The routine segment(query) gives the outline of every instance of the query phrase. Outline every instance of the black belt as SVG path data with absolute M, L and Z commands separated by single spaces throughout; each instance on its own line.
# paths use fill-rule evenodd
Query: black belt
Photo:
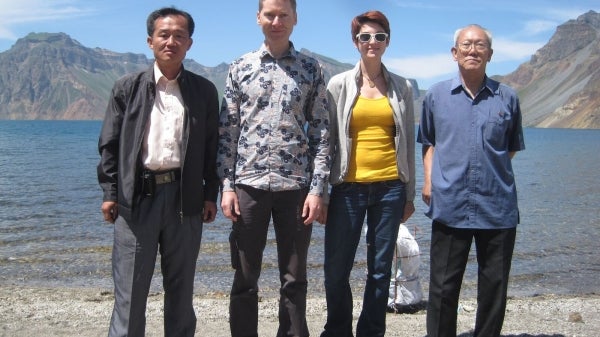
M 181 179 L 181 173 L 180 169 L 172 169 L 174 170 L 162 171 L 155 171 L 145 170 L 143 174 L 144 175 L 144 179 L 148 179 L 152 181 L 156 184 L 163 184 L 178 181 Z
M 142 176 L 142 189 L 143 193 L 147 196 L 152 196 L 155 191 L 155 186 L 157 185 L 175 182 L 181 179 L 181 169 L 172 169 L 174 170 L 162 171 L 156 171 L 144 170 Z

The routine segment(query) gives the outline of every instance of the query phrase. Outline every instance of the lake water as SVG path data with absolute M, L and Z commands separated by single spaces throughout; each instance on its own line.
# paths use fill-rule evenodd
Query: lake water
M 0 285 L 14 285 L 63 287 L 92 287 L 112 290 L 111 268 L 112 226 L 103 222 L 100 212 L 101 191 L 96 181 L 97 142 L 101 121 L 0 121 Z M 600 145 L 600 130 L 525 129 L 526 150 L 518 153 L 513 161 L 517 182 L 521 216 L 512 268 L 509 295 L 515 296 L 553 293 L 558 294 L 598 293 L 600 273 L 598 250 L 600 246 L 600 155 L 597 151 Z M 229 264 L 228 238 L 230 223 L 219 214 L 216 221 L 204 227 L 201 251 L 197 266 L 196 293 L 228 293 L 233 273 Z M 430 221 L 423 214 L 426 208 L 417 195 L 417 210 L 406 226 L 415 233 L 421 249 L 421 279 L 427 289 L 428 272 Z M 315 224 L 309 259 L 309 292 L 323 294 L 323 225 Z M 263 294 L 276 294 L 278 281 L 272 228 L 260 284 Z M 352 283 L 359 292 L 364 282 L 366 264 L 364 240 L 357 253 L 356 264 L 352 274 Z M 470 296 L 475 294 L 477 266 L 473 252 L 462 287 L 464 294 Z M 162 290 L 159 266 L 152 286 L 154 291 Z M 417 167 L 417 191 L 422 187 L 422 167 Z

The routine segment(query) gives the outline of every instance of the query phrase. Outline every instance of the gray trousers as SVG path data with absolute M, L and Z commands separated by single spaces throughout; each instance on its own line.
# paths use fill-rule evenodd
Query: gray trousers
M 193 307 L 193 289 L 196 264 L 199 251 L 202 232 L 202 215 L 180 218 L 180 201 L 179 182 L 157 185 L 155 196 L 143 198 L 137 207 L 135 221 L 127 221 L 121 217 L 117 218 L 114 227 L 114 241 L 112 258 L 115 301 L 109 331 L 109 337 L 125 336 L 132 337 L 145 335 L 145 315 L 147 299 L 155 267 L 157 252 L 160 250 L 164 292 L 164 326 L 165 336 L 195 336 L 196 318 Z
M 295 336 L 304 337 L 309 335 L 306 318 L 307 274 L 306 266 L 308 249 L 312 232 L 312 225 L 304 225 L 301 215 L 308 189 L 277 192 L 260 190 L 245 186 L 237 186 L 236 191 L 240 205 L 241 215 L 234 224 L 230 238 L 232 262 L 235 272 L 230 297 L 230 322 L 231 336 L 236 337 L 258 336 L 258 282 L 261 270 L 263 254 L 266 243 L 269 224 L 272 216 L 277 245 L 280 288 L 279 313 L 279 326 L 276 336 Z

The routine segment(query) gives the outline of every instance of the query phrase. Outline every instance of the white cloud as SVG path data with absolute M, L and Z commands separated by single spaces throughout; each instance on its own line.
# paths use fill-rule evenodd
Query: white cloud
M 444 8 L 442 6 L 435 4 L 430 3 L 432 2 L 426 1 L 415 1 L 413 0 L 409 1 L 401 0 L 393 1 L 393 2 L 397 7 L 402 8 L 424 9 L 429 10 L 439 10 Z
M 540 4 L 528 9 L 527 13 L 533 17 L 538 18 L 524 22 L 524 28 L 522 33 L 527 36 L 533 36 L 539 34 L 544 34 L 555 30 L 556 27 L 570 20 L 576 19 L 590 10 L 598 11 L 597 3 L 590 5 L 585 5 L 586 1 L 579 1 L 574 1 L 569 7 L 551 7 L 555 4 L 548 4 L 549 6 L 542 5 Z
M 0 0 L 0 8 L 3 8 L 0 12 L 0 39 L 15 39 L 17 34 L 14 33 L 14 27 L 23 24 L 35 22 L 45 22 L 71 19 L 77 17 L 88 15 L 94 11 L 79 5 L 79 0 L 20 0 L 16 1 L 6 0 Z
M 493 48 L 494 52 L 492 60 L 497 62 L 516 61 L 520 61 L 530 57 L 532 55 L 546 43 L 544 42 L 523 42 L 500 38 L 495 38 L 493 41 Z
M 405 77 L 420 79 L 429 79 L 456 72 L 456 65 L 449 50 L 448 53 L 407 57 L 403 58 L 398 58 L 384 59 L 384 64 L 393 71 Z
M 17 37 L 11 30 L 6 27 L 3 26 L 1 22 L 0 25 L 0 39 L 6 39 L 15 40 Z M 0 19 L 1 21 L 1 17 Z
M 569 20 L 577 18 L 585 13 L 590 10 L 593 10 L 594 8 L 585 7 L 580 4 L 573 4 L 579 6 L 577 9 L 573 6 L 568 7 L 554 8 L 550 7 L 543 10 L 543 14 L 548 17 L 552 18 L 558 22 L 559 25 Z M 597 3 L 596 5 L 590 7 L 597 7 Z
M 554 31 L 555 29 L 560 23 L 555 21 L 547 20 L 533 20 L 525 22 L 524 34 L 529 36 L 533 36 L 550 31 Z
M 430 84 L 438 80 L 452 76 L 456 73 L 457 69 L 456 63 L 453 59 L 449 50 L 448 53 L 444 53 L 406 57 L 394 58 L 384 58 L 384 64 L 392 71 L 405 77 L 417 79 L 421 87 L 426 88 Z M 501 69 L 500 73 L 505 73 L 514 70 L 522 62 L 526 61 L 540 48 L 545 44 L 542 42 L 524 42 L 502 38 L 495 38 L 493 44 L 494 52 L 491 65 L 493 70 L 491 74 L 496 74 L 496 68 Z

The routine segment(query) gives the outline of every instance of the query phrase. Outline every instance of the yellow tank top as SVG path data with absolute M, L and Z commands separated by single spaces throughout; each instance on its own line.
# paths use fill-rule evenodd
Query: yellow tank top
M 387 97 L 372 99 L 359 96 L 355 104 L 350 121 L 350 134 L 352 146 L 348 173 L 345 180 L 349 182 L 372 182 L 398 179 L 398 175 L 394 142 L 395 126 L 392 108 L 389 104 Z

